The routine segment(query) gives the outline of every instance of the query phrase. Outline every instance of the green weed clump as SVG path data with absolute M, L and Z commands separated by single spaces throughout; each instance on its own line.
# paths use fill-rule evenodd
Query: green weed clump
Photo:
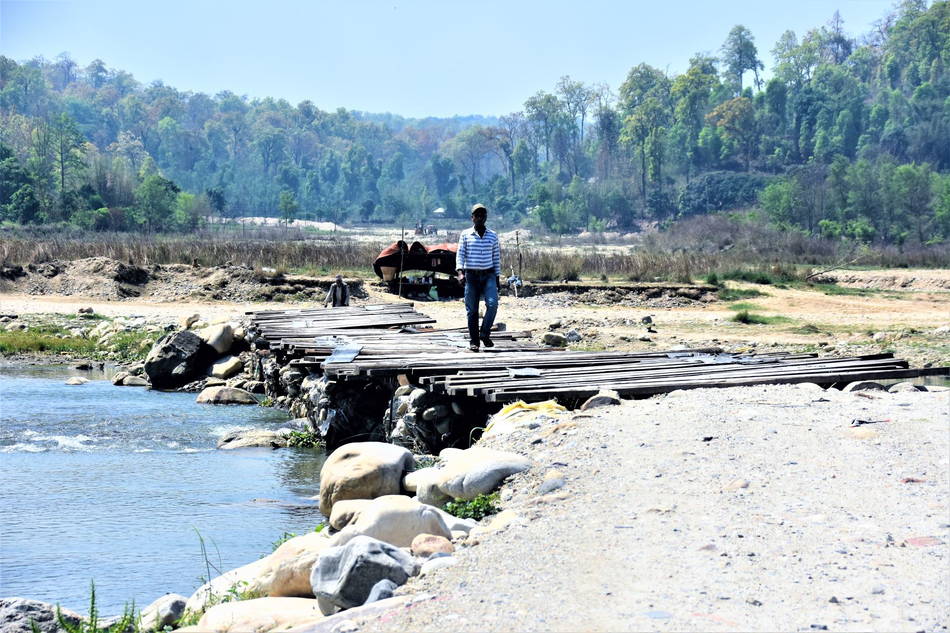
M 110 340 L 109 346 L 118 360 L 125 361 L 137 360 L 143 357 L 148 351 L 164 334 L 163 332 L 133 331 L 127 332 L 119 332 L 114 336 Z
M 291 431 L 288 438 L 288 446 L 298 448 L 325 448 L 325 444 L 318 433 L 314 431 Z
M 766 316 L 750 312 L 747 310 L 740 310 L 731 320 L 735 322 L 746 324 L 755 324 L 764 325 L 786 323 L 792 321 L 787 317 L 778 315 L 776 316 Z
M 122 615 L 110 626 L 106 628 L 100 625 L 100 617 L 96 597 L 94 581 L 90 581 L 90 603 L 88 617 L 75 622 L 68 619 L 63 615 L 60 605 L 56 604 L 56 619 L 59 629 L 68 633 L 140 633 L 140 618 L 136 616 L 134 602 L 125 605 Z M 30 624 L 31 633 L 40 633 L 41 630 L 35 621 L 31 619 Z
M 479 495 L 474 499 L 467 501 L 459 500 L 447 502 L 443 507 L 445 511 L 459 518 L 468 519 L 480 520 L 486 516 L 492 515 L 500 511 L 499 502 L 499 493 L 495 492 L 490 494 L 483 494 Z

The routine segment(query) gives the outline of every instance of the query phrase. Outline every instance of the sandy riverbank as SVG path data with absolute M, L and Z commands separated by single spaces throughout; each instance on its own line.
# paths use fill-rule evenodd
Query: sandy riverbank
M 399 593 L 431 594 L 434 598 L 355 621 L 361 631 L 611 631 L 656 630 L 737 631 L 811 630 L 944 631 L 950 604 L 950 516 L 950 400 L 947 393 L 846 393 L 802 385 L 688 391 L 568 416 L 534 430 L 486 441 L 487 445 L 523 453 L 536 467 L 506 483 L 501 494 L 511 524 L 456 553 L 458 565 L 409 582 Z M 566 486 L 543 497 L 537 491 L 542 475 L 555 468 L 565 474 Z M 871 422 L 852 427 L 853 419 Z

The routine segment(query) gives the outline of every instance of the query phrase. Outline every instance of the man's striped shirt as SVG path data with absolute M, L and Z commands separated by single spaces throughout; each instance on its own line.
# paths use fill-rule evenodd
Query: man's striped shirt
M 482 270 L 493 269 L 496 275 L 501 275 L 500 256 L 500 245 L 496 232 L 486 228 L 484 235 L 480 236 L 474 227 L 462 232 L 459 239 L 457 255 L 457 269 L 477 269 Z

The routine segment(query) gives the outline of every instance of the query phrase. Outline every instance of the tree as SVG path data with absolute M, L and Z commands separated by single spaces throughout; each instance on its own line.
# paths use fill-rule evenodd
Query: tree
M 543 91 L 539 91 L 524 103 L 527 121 L 531 123 L 539 140 L 545 151 L 545 162 L 549 162 L 550 156 L 551 139 L 555 128 L 558 114 L 560 110 L 560 105 L 556 96 Z
M 293 192 L 286 190 L 280 192 L 279 197 L 279 202 L 280 218 L 287 226 L 295 220 L 299 211 L 299 206 Z
M 930 165 L 926 163 L 922 165 L 908 164 L 898 166 L 894 174 L 896 192 L 901 203 L 902 214 L 915 229 L 919 243 L 926 242 L 926 229 L 933 220 L 933 177 Z
M 752 70 L 756 87 L 760 88 L 759 70 L 764 70 L 764 65 L 758 58 L 754 38 L 749 30 L 744 25 L 736 25 L 731 30 L 725 42 L 721 48 L 722 61 L 725 66 L 727 79 L 735 88 L 734 95 L 742 92 L 743 78 L 744 72 Z
M 737 97 L 719 105 L 706 116 L 706 121 L 723 129 L 727 137 L 735 141 L 741 149 L 744 159 L 745 171 L 749 170 L 751 159 L 754 149 L 754 142 L 756 138 L 755 113 L 752 101 L 744 97 Z
M 176 205 L 179 188 L 176 184 L 157 173 L 147 176 L 136 190 L 135 195 L 137 210 L 145 222 L 147 231 L 167 229 Z

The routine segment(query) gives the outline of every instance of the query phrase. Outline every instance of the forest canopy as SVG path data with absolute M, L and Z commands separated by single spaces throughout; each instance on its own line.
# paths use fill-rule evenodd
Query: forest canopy
M 19 62 L 0 56 L 0 221 L 18 224 L 68 223 L 88 230 L 183 231 L 194 229 L 209 216 L 266 216 L 354 222 L 414 222 L 439 206 L 451 217 L 464 217 L 472 201 L 484 201 L 504 223 L 532 225 L 562 234 L 588 230 L 627 230 L 717 211 L 756 208 L 774 224 L 812 234 L 868 242 L 934 244 L 950 237 L 950 2 L 905 0 L 869 33 L 850 35 L 838 11 L 826 23 L 800 35 L 787 30 L 767 52 L 744 25 L 732 27 L 718 52 L 695 54 L 685 73 L 672 75 L 643 63 L 633 66 L 621 86 L 593 85 L 565 76 L 552 87 L 526 96 L 522 110 L 505 116 L 408 119 L 396 115 L 322 110 L 308 100 L 295 105 L 279 98 L 250 99 L 227 91 L 214 95 L 180 91 L 159 81 L 143 86 L 130 74 L 95 60 L 81 68 L 68 54 Z

